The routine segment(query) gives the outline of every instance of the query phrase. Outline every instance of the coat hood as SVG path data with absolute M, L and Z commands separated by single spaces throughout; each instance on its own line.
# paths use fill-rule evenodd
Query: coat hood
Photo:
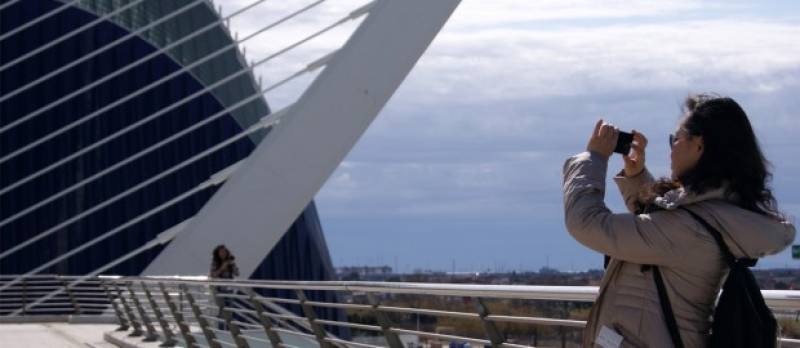
M 774 216 L 761 214 L 741 208 L 731 202 L 731 198 L 725 195 L 725 190 L 721 188 L 709 191 L 698 195 L 681 188 L 670 191 L 655 200 L 655 204 L 667 210 L 674 210 L 680 207 L 685 207 L 699 214 L 715 227 L 720 230 L 733 253 L 740 257 L 759 258 L 778 253 L 793 243 L 796 232 L 795 226 L 791 222 Z

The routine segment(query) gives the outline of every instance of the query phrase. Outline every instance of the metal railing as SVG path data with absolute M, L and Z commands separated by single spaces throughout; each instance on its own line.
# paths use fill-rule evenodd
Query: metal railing
M 210 347 L 360 347 L 415 348 L 445 346 L 452 342 L 506 348 L 523 348 L 543 345 L 564 347 L 579 344 L 585 315 L 597 294 L 597 286 L 547 286 L 358 282 L 221 280 L 202 277 L 146 277 L 33 275 L 24 277 L 0 292 L 0 322 L 47 321 L 79 317 L 84 321 L 115 322 L 128 336 L 139 337 L 144 341 L 161 341 L 163 346 Z M 800 310 L 800 291 L 763 290 L 764 297 L 772 310 L 797 321 Z M 325 292 L 333 292 L 337 301 L 321 301 L 312 297 Z M 781 338 L 784 347 L 800 346 L 798 338 Z M 0 286 L 20 276 L 0 275 Z M 324 310 L 335 313 L 342 315 L 320 315 Z

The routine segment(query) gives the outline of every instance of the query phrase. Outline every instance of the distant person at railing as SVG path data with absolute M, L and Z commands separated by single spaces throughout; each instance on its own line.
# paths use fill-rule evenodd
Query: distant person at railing
M 239 276 L 239 271 L 235 262 L 235 258 L 230 252 L 225 245 L 222 244 L 215 247 L 212 253 L 212 260 L 209 277 L 216 278 L 231 279 Z M 223 297 L 233 292 L 230 288 L 222 286 L 216 286 L 215 290 L 217 294 L 217 304 L 220 309 L 217 316 L 221 319 L 225 319 L 223 308 L 229 308 L 232 303 L 229 298 Z M 227 324 L 220 322 L 217 327 L 221 330 L 226 330 Z
M 652 265 L 659 267 L 681 339 L 685 347 L 703 347 L 707 345 L 716 296 L 729 269 L 711 235 L 685 208 L 695 213 L 719 230 L 735 257 L 757 258 L 780 252 L 794 240 L 795 228 L 778 210 L 776 201 L 768 185 L 771 174 L 746 114 L 732 98 L 699 95 L 686 98 L 684 115 L 674 133 L 670 135 L 671 163 L 671 178 L 655 181 L 645 166 L 645 151 L 648 141 L 644 135 L 634 131 L 630 152 L 624 156 L 624 168 L 614 177 L 630 213 L 614 214 L 604 204 L 607 164 L 617 142 L 619 130 L 610 124 L 598 121 L 591 135 L 586 151 L 567 159 L 563 169 L 563 184 L 566 226 L 570 234 L 582 244 L 612 258 L 600 285 L 600 292 L 590 314 L 584 334 L 584 346 L 615 345 L 613 341 L 622 337 L 621 347 L 672 347 L 672 339 L 660 304 Z
M 212 255 L 212 261 L 210 269 L 210 277 L 215 278 L 225 278 L 230 279 L 239 276 L 239 271 L 235 262 L 235 258 L 226 247 L 225 245 L 221 244 L 214 248 Z

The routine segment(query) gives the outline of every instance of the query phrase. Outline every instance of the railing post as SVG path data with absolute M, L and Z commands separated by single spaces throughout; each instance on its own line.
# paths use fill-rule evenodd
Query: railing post
M 255 308 L 258 314 L 258 317 L 265 332 L 273 348 L 277 348 L 281 347 L 282 343 L 280 336 L 276 332 L 272 330 L 272 325 L 271 320 L 265 313 L 263 305 L 260 301 L 256 299 L 256 295 L 255 291 L 251 288 L 247 288 L 246 292 L 248 293 L 251 303 Z
M 241 337 L 241 331 L 239 326 L 233 322 L 233 313 L 226 306 L 227 300 L 219 294 L 215 286 L 209 285 L 209 290 L 217 305 L 220 313 L 225 321 L 227 327 L 232 336 L 237 348 L 250 348 L 247 340 Z
M 137 319 L 130 306 L 125 299 L 122 291 L 115 281 L 113 284 L 122 305 L 132 325 L 134 330 L 129 336 L 134 337 L 142 336 L 143 334 L 141 323 Z
M 117 329 L 117 331 L 127 331 L 130 327 L 127 320 L 124 315 L 115 302 L 114 297 L 106 283 L 103 281 L 100 283 L 104 290 L 111 306 L 113 309 L 119 321 L 120 326 Z
M 164 342 L 159 346 L 166 347 L 170 347 L 175 346 L 177 342 L 175 341 L 174 336 L 159 307 L 159 306 L 155 300 L 147 287 L 145 281 L 140 282 L 142 288 L 144 291 L 150 305 L 153 310 L 155 316 L 161 327 L 164 338 Z
M 193 295 L 189 292 L 187 287 L 183 284 L 180 285 L 182 291 L 185 295 L 193 313 L 205 337 L 209 347 L 216 348 L 221 348 L 220 344 L 215 341 L 216 337 L 215 333 L 209 328 L 208 320 L 204 317 L 202 312 L 195 300 Z
M 24 317 L 27 313 L 26 314 L 27 308 L 27 281 L 26 283 L 24 276 L 21 281 L 22 285 L 22 314 Z
M 232 335 L 237 348 L 250 348 L 249 344 L 245 338 L 241 337 L 242 333 L 239 325 L 232 321 L 228 322 L 229 330 Z M 226 316 L 232 316 L 229 312 Z
M 224 299 L 223 299 L 218 296 L 216 287 L 209 285 L 208 290 L 210 296 L 217 308 L 217 318 L 224 320 L 225 330 L 229 327 L 230 321 L 227 315 L 224 311 L 225 303 Z
M 321 325 L 316 322 L 316 314 L 312 306 L 307 303 L 307 299 L 304 293 L 303 289 L 295 289 L 296 294 L 301 306 L 305 316 L 308 320 L 314 334 L 321 348 L 333 348 L 334 346 L 327 341 L 326 338 L 327 334 Z
M 474 298 L 478 314 L 487 336 L 492 344 L 493 348 L 501 347 L 505 340 L 504 336 L 497 328 L 494 322 L 488 320 L 487 318 L 490 314 L 487 306 L 483 303 L 482 298 Z
M 63 287 L 69 298 L 71 303 L 72 303 L 75 313 L 76 314 L 80 314 L 81 310 L 79 305 L 73 293 L 70 289 L 67 282 L 60 276 L 58 276 L 58 278 L 61 282 Z
M 374 314 L 382 330 L 384 336 L 390 348 L 404 348 L 402 342 L 396 334 L 392 330 L 392 324 L 387 314 L 379 309 L 380 301 L 373 293 L 367 293 L 367 297 L 372 309 L 373 314 Z
M 566 348 L 566 331 L 565 327 L 559 325 L 559 329 L 561 337 L 561 346 L 562 348 Z M 563 303 L 562 301 L 563 307 L 562 306 L 563 311 L 563 318 L 566 319 L 569 317 L 568 304 L 568 302 L 564 301 Z
M 164 299 L 171 313 L 174 318 L 184 340 L 186 347 L 192 347 L 196 345 L 196 341 L 193 336 L 187 323 L 181 311 L 172 301 L 170 296 L 165 287 L 163 283 L 158 283 Z
M 133 290 L 133 286 L 132 282 L 127 284 L 127 289 L 138 312 L 139 312 L 141 320 L 146 329 L 146 334 L 143 340 L 145 342 L 152 342 L 158 340 L 158 335 L 155 330 L 144 308 L 138 298 L 135 294 Z

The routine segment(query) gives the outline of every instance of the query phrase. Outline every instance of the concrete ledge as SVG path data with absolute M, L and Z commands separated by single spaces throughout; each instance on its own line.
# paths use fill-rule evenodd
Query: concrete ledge
M 70 315 L 67 321 L 71 324 L 82 324 L 86 323 L 91 324 L 118 324 L 118 320 L 116 317 L 108 316 L 99 316 L 77 315 Z
M 12 317 L 0 316 L 0 323 L 12 324 L 25 323 L 54 323 L 58 322 L 76 324 L 115 324 L 118 322 L 115 317 L 99 315 L 29 315 L 25 316 L 16 316 Z
M 103 339 L 107 342 L 121 348 L 154 348 L 161 347 L 162 342 L 161 340 L 150 342 L 144 342 L 143 340 L 144 336 L 130 337 L 130 331 L 108 331 L 103 334 Z M 173 347 L 182 347 L 180 344 Z
M 0 316 L 0 323 L 7 324 L 37 323 L 51 323 L 58 322 L 65 323 L 69 321 L 68 315 L 36 315 L 34 316 L 22 316 L 12 317 Z
M 123 339 L 119 334 L 122 333 L 126 335 L 129 333 L 121 331 L 112 331 L 104 333 L 103 337 L 104 341 L 114 345 L 121 348 L 137 348 L 138 346 Z

